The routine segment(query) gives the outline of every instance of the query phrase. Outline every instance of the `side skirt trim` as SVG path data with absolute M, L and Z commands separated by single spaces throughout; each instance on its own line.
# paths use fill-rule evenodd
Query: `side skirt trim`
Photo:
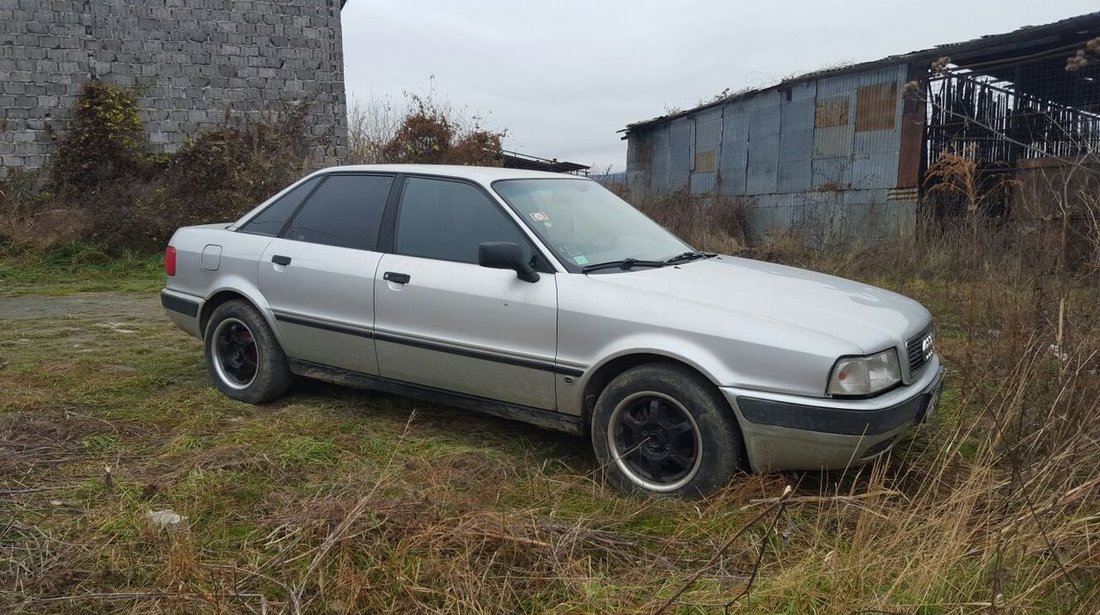
M 297 325 L 315 328 L 322 330 L 367 338 L 373 338 L 374 334 L 372 331 L 354 328 L 333 323 L 319 321 L 293 316 L 278 312 L 275 312 L 275 320 L 282 322 Z
M 359 328 L 328 321 L 318 320 L 275 310 L 274 314 L 276 321 L 360 337 L 439 352 L 522 367 L 566 376 L 581 377 L 585 372 L 581 368 L 556 364 L 549 360 L 513 356 L 480 349 L 466 348 L 433 341 L 383 331 Z
M 581 418 L 547 410 L 499 401 L 380 377 L 304 360 L 289 359 L 291 370 L 297 375 L 354 387 L 375 390 L 423 400 L 473 411 L 497 417 L 529 423 L 547 429 L 578 435 L 582 433 Z

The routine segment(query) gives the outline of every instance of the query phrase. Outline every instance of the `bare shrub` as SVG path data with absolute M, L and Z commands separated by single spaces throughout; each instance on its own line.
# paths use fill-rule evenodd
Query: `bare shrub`
M 21 169 L 10 169 L 0 180 L 0 247 L 9 246 L 29 248 L 38 252 L 61 243 L 82 237 L 86 228 L 87 217 L 83 211 L 56 203 L 51 193 L 43 185 L 43 179 L 38 172 Z
M 364 104 L 356 103 L 349 117 L 349 159 L 353 164 L 374 163 L 406 163 L 499 166 L 503 163 L 499 156 L 506 131 L 495 131 L 483 128 L 477 115 L 470 118 L 447 102 L 437 100 L 433 94 L 426 95 L 406 94 L 407 104 L 400 108 L 390 99 L 372 99 Z
M 348 117 L 348 159 L 350 164 L 373 164 L 383 162 L 382 146 L 393 137 L 408 111 L 407 105 L 398 104 L 392 97 L 372 97 L 365 100 L 354 99 L 350 107 Z

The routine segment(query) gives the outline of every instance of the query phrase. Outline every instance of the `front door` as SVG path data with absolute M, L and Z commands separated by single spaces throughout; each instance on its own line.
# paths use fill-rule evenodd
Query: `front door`
M 556 287 L 553 274 L 544 274 L 534 283 L 519 280 L 513 271 L 484 268 L 477 264 L 479 243 L 493 241 L 514 241 L 533 254 L 529 241 L 494 201 L 479 188 L 467 183 L 435 178 L 408 177 L 402 189 L 393 241 L 393 254 L 382 255 L 375 279 L 375 332 L 380 374 L 387 378 L 542 409 L 555 409 Z

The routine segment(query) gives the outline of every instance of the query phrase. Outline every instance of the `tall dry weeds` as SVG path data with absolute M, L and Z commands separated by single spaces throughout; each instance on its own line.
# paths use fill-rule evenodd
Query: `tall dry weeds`
M 736 254 L 746 249 L 748 241 L 750 207 L 743 199 L 723 195 L 717 190 L 701 193 L 693 193 L 685 189 L 670 193 L 642 194 L 633 194 L 625 184 L 616 183 L 605 186 L 630 203 L 649 217 L 698 249 L 727 254 Z

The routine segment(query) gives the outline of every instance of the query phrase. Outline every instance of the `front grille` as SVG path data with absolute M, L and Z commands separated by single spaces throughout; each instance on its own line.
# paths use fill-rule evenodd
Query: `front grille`
M 930 351 L 934 343 L 934 338 L 931 323 L 926 328 L 907 342 L 908 359 L 910 378 L 911 380 L 917 378 L 923 370 L 927 361 L 925 349 L 925 340 L 928 340 L 929 347 Z

